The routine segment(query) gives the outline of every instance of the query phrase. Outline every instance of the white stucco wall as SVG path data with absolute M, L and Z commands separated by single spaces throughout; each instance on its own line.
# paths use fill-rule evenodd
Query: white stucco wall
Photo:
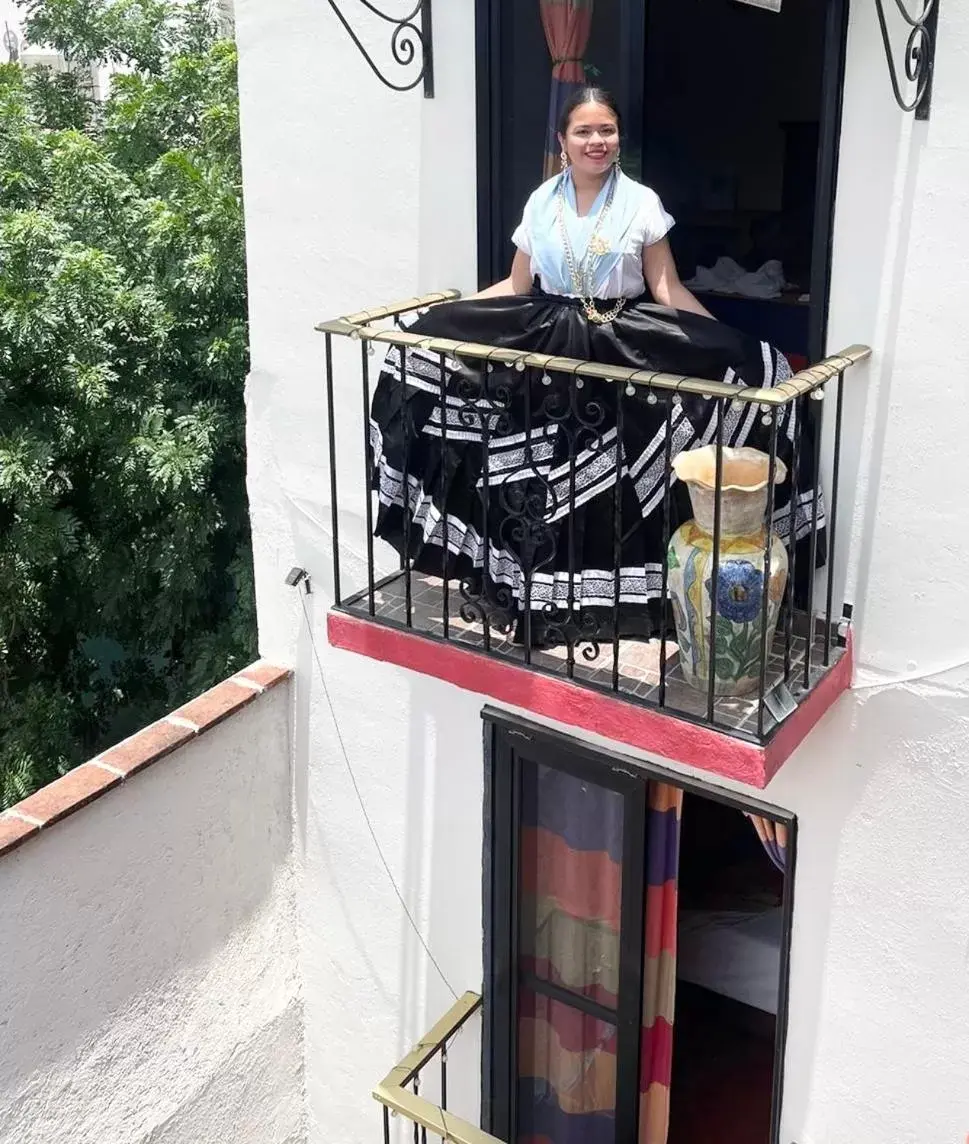
M 300 952 L 306 994 L 308 1139 L 369 1142 L 380 1129 L 369 1087 L 450 999 L 410 932 L 368 833 L 341 755 L 345 746 L 377 836 L 405 899 L 456 991 L 481 981 L 481 697 L 325 647 L 325 614 L 330 591 L 330 519 L 321 340 L 311 329 L 318 319 L 445 285 L 471 287 L 475 278 L 473 0 L 435 4 L 437 99 L 390 93 L 372 76 L 324 4 L 291 0 L 284 17 L 257 0 L 238 0 L 254 370 L 248 385 L 249 462 L 262 654 L 297 664 L 297 844 L 305 866 Z M 966 601 L 958 578 L 965 550 L 961 465 L 969 403 L 959 398 L 969 336 L 963 246 L 969 230 L 965 118 L 969 111 L 969 9 L 943 2 L 933 118 L 919 125 L 894 108 L 872 3 L 853 0 L 849 42 L 829 345 L 868 342 L 876 355 L 849 383 L 845 420 L 844 490 L 858 500 L 842 531 L 839 568 L 855 607 L 861 664 L 857 691 L 843 699 L 773 782 L 768 797 L 799 814 L 801 828 L 783 1144 L 953 1144 L 969 1132 L 969 992 L 965 989 L 969 910 L 964 887 L 969 858 L 962 819 L 969 785 L 969 706 L 960 674 L 892 682 L 966 660 Z M 337 345 L 341 543 L 346 581 L 362 583 L 362 419 L 356 346 Z M 477 1080 L 476 1041 L 471 1032 L 464 1039 L 462 1108 L 473 1110 Z M 309 623 L 283 577 L 296 563 L 310 570 Z M 381 59 L 383 26 L 350 4 L 347 12 Z M 340 724 L 337 738 L 315 661 L 311 632 Z
M 969 337 L 963 314 L 969 293 L 969 276 L 959 252 L 969 228 L 969 153 L 964 127 L 969 91 L 965 62 L 969 45 L 969 9 L 960 3 L 941 6 L 932 115 L 928 124 L 898 114 L 891 98 L 873 3 L 853 4 L 836 222 L 829 344 L 832 350 L 856 340 L 873 345 L 877 357 L 864 371 L 864 384 L 848 384 L 845 488 L 856 496 L 848 594 L 860 607 L 857 624 L 863 666 L 878 675 L 921 674 L 968 660 L 966 632 L 969 604 L 960 588 L 964 543 L 957 526 L 966 519 L 961 498 L 964 481 L 952 463 L 969 426 L 969 409 L 961 394 Z M 917 574 L 912 570 L 929 550 L 934 554 Z M 896 23 L 896 44 L 905 42 Z
M 296 595 L 282 581 L 294 563 L 311 570 L 315 592 L 308 600 L 316 642 L 325 654 L 324 615 L 331 577 L 322 340 L 312 327 L 321 319 L 446 285 L 469 290 L 476 282 L 473 0 L 447 0 L 434 8 L 436 100 L 391 92 L 372 75 L 327 5 L 314 0 L 291 0 L 284 13 L 261 0 L 237 0 L 235 33 L 239 44 L 253 369 L 247 385 L 249 480 L 262 648 L 275 647 L 297 668 L 297 842 L 305 865 L 301 941 L 306 1006 L 307 1102 L 310 1141 L 347 1143 L 374 1139 L 381 1123 L 369 1089 L 451 1000 L 441 982 L 430 981 L 367 833 L 333 735 Z M 442 963 L 457 992 L 481 983 L 479 888 L 481 825 L 480 766 L 435 775 L 433 762 L 442 733 L 425 704 L 408 696 L 424 682 L 402 679 L 387 693 L 374 688 L 368 664 L 351 660 L 343 670 L 366 726 L 348 742 L 385 850 L 416 917 L 455 938 L 443 941 Z M 358 347 L 335 345 L 335 360 L 347 387 L 340 411 L 341 466 L 359 479 L 345 479 L 340 521 L 349 575 L 359 576 L 365 543 L 359 469 L 352 468 L 362 430 L 361 403 L 347 366 L 358 363 Z M 476 1034 L 470 1027 L 456 1046 L 451 1084 L 455 1108 L 475 1114 L 477 1090 Z M 388 26 L 351 4 L 346 13 L 378 59 L 389 61 Z M 385 11 L 409 11 L 412 5 L 386 3 Z M 410 762 L 402 767 L 398 750 L 405 744 Z M 405 739 L 386 744 L 391 727 Z
M 283 683 L 222 724 L 0 859 L 0 957 L 4 998 L 0 1016 L 0 1141 L 7 1144 L 298 1144 L 304 1140 L 302 1016 L 295 943 L 295 877 L 291 847 L 290 685 Z

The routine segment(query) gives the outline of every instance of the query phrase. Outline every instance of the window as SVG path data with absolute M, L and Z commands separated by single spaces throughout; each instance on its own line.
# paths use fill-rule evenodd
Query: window
M 486 1129 L 503 1140 L 560 1144 L 684 1144 L 706 1135 L 704 1117 L 710 1117 L 711 1137 L 732 1144 L 766 1144 L 777 1139 L 792 907 L 793 817 L 728 795 L 594 751 L 553 732 L 486 710 L 485 992 L 484 1115 Z M 733 1136 L 722 1125 L 732 1117 L 740 1121 Z

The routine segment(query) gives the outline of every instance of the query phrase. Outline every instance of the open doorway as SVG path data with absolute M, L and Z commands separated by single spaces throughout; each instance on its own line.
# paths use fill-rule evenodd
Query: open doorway
M 826 5 L 786 2 L 778 13 L 738 0 L 650 0 L 647 6 L 644 80 L 643 169 L 678 223 L 669 237 L 682 276 L 716 317 L 780 348 L 798 368 L 811 356 L 812 263 L 814 251 L 825 66 Z
M 654 186 L 677 221 L 670 237 L 681 275 L 716 317 L 777 346 L 798 366 L 824 356 L 833 211 L 848 0 L 812 4 L 783 0 L 778 12 L 739 0 L 593 0 L 590 38 L 582 59 L 587 78 L 616 92 L 625 118 L 624 162 L 628 173 Z M 542 179 L 551 63 L 541 23 L 540 0 L 477 0 L 479 263 L 481 282 L 504 278 L 512 255 L 510 238 L 528 194 Z
M 669 1144 L 691 1144 L 695 1140 L 716 1139 L 722 1144 L 765 1144 L 771 1137 L 771 1114 L 784 926 L 785 874 L 777 851 L 772 859 L 756 836 L 749 819 L 736 809 L 689 792 L 685 794 L 682 813 L 677 938 L 676 1029 L 673 1047 Z

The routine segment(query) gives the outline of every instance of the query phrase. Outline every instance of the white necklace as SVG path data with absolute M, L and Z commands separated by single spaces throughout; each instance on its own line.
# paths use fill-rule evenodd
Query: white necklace
M 600 233 L 602 227 L 612 208 L 618 177 L 614 171 L 609 177 L 609 188 L 605 199 L 597 215 L 582 259 L 578 262 L 569 239 L 565 215 L 566 200 L 565 191 L 565 178 L 561 179 L 557 194 L 557 217 L 566 260 L 574 291 L 581 299 L 584 312 L 589 320 L 596 324 L 607 324 L 616 318 L 625 305 L 625 298 L 620 298 L 608 311 L 598 311 L 594 300 L 595 276 L 600 261 L 609 251 L 609 243 Z

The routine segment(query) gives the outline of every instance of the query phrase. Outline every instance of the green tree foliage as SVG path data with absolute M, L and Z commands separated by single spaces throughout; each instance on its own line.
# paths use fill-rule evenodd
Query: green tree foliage
M 74 76 L 25 71 L 17 65 L 0 65 L 0 809 L 235 670 L 254 655 L 254 607 L 244 471 L 243 381 L 248 367 L 244 252 L 235 47 L 220 38 L 204 4 L 151 0 L 24 0 L 28 38 L 54 45 L 71 61 L 122 63 L 106 104 L 94 105 Z

